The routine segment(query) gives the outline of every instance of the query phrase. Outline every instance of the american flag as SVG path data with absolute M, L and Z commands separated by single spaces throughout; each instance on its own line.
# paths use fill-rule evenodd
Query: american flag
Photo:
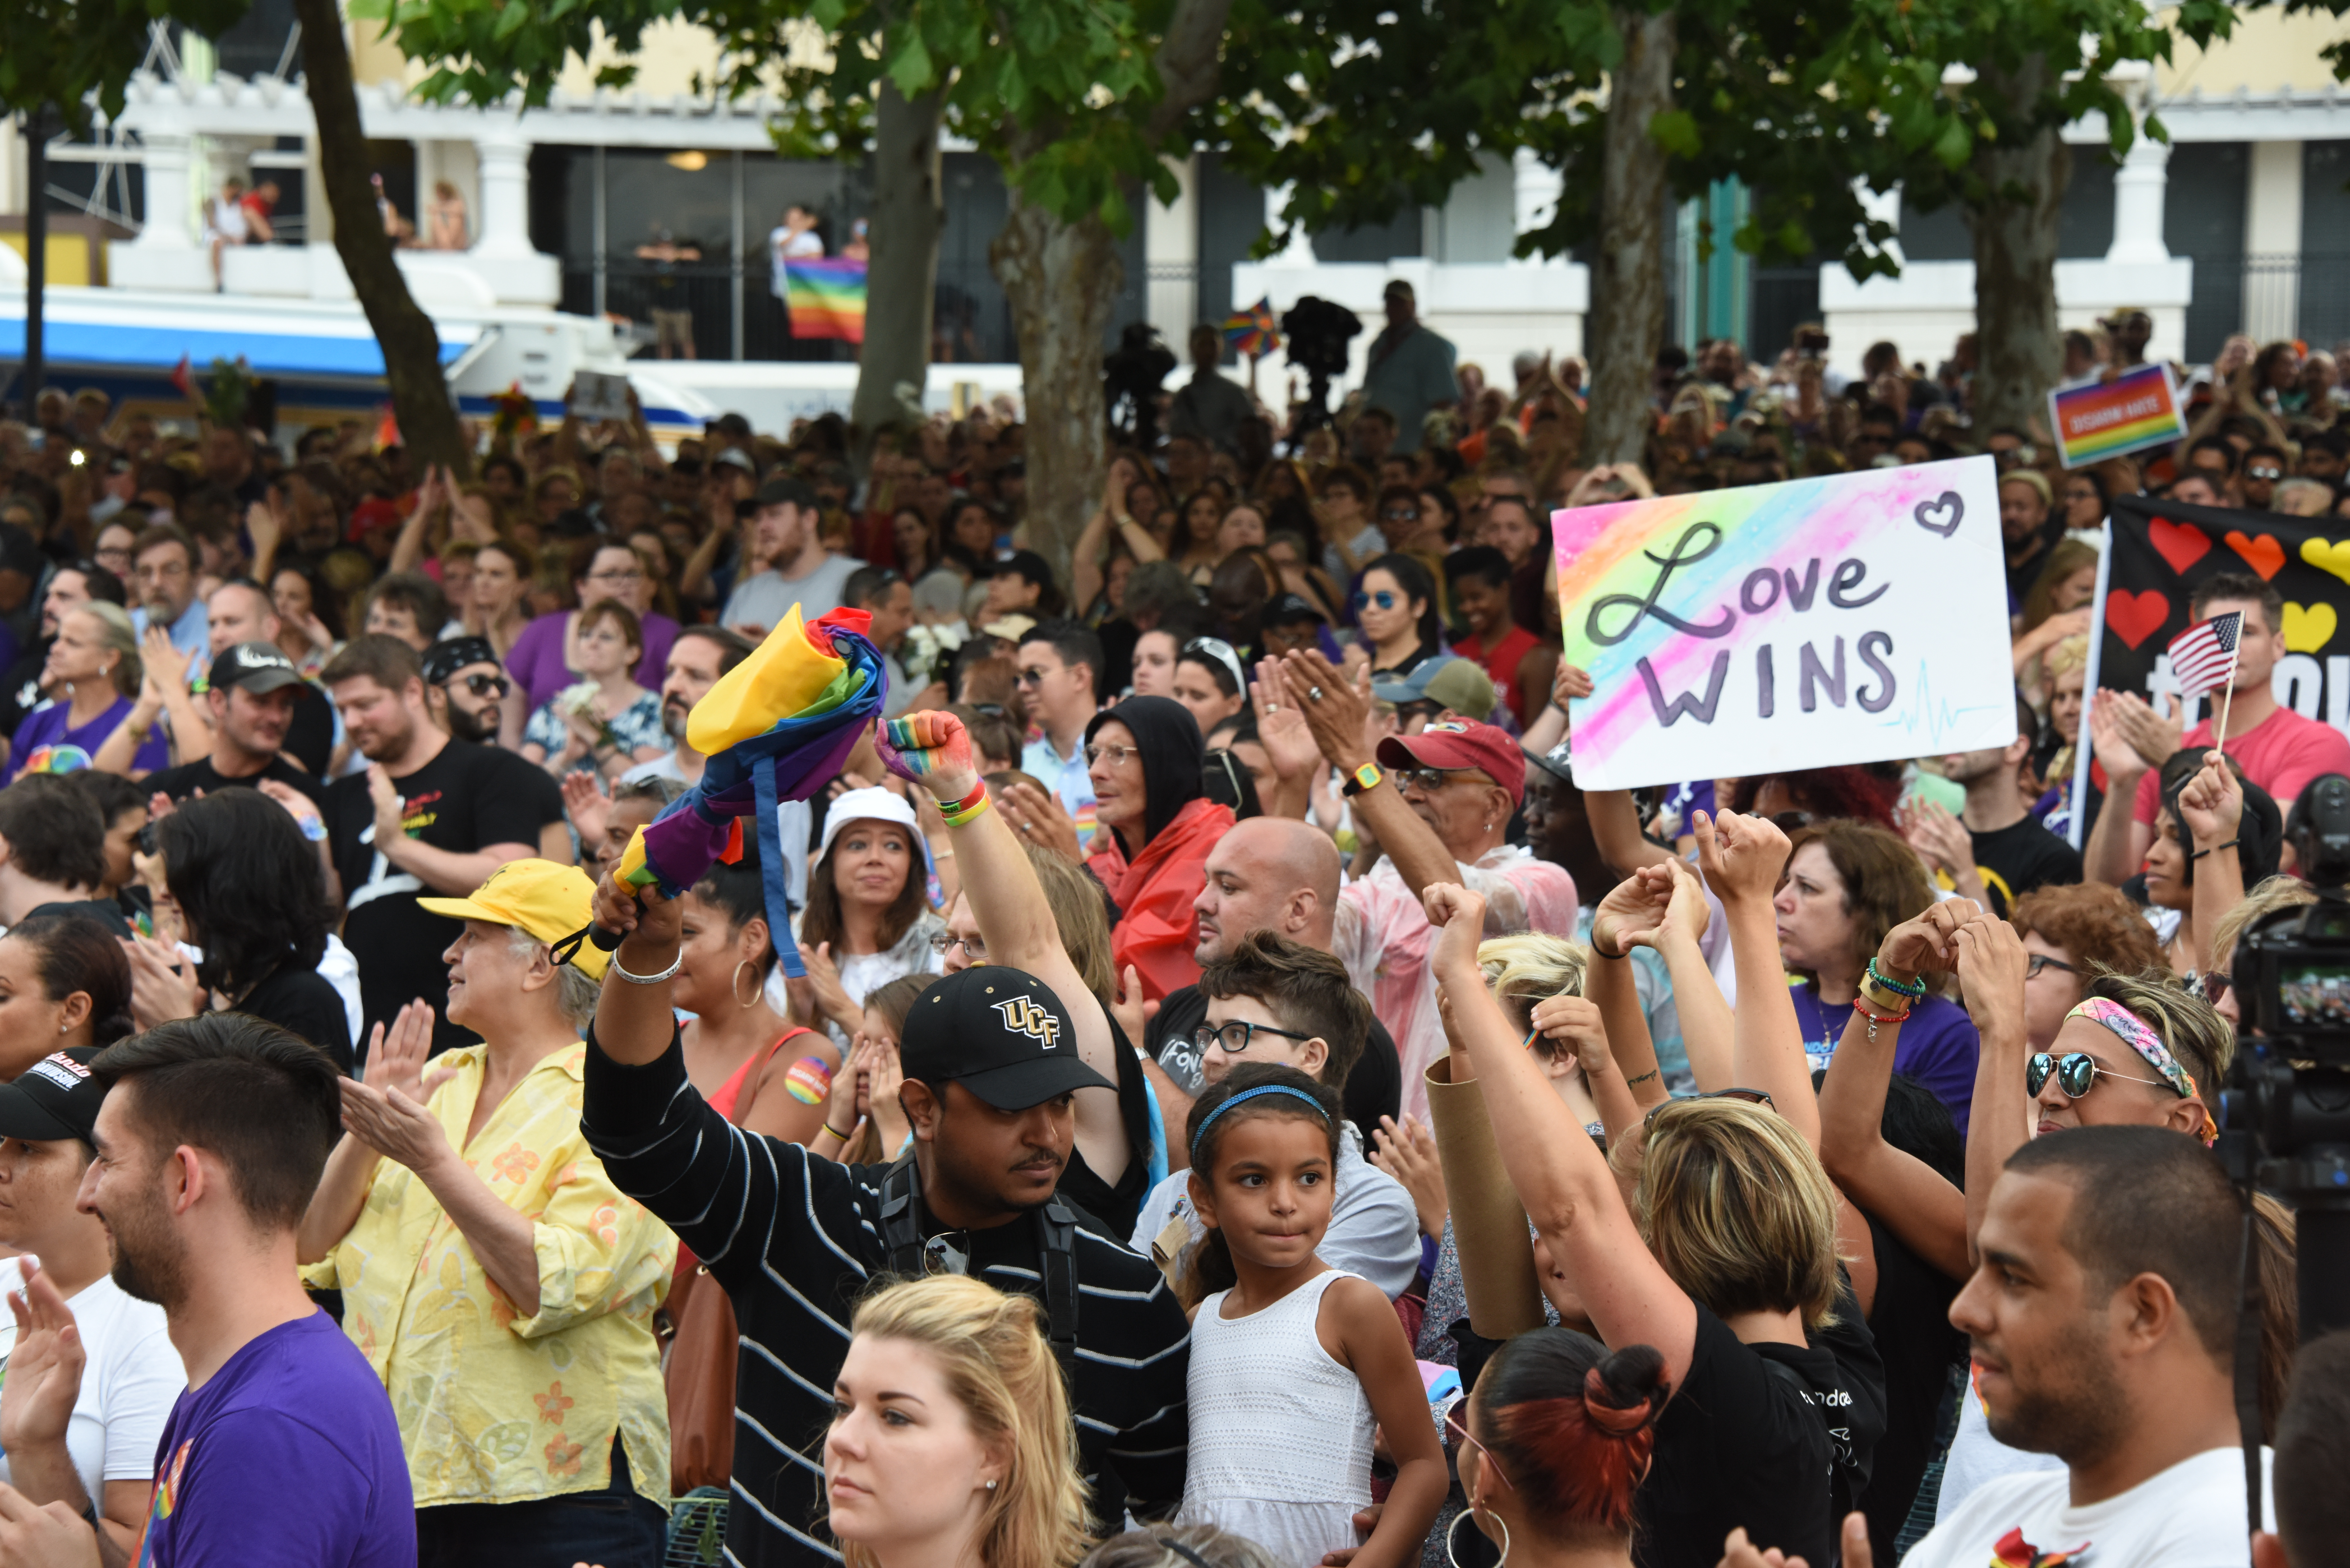
M 2173 676 L 2179 683 L 2183 697 L 2191 700 L 2228 684 L 2234 670 L 2241 619 L 2241 612 L 2229 612 L 2191 627 L 2173 639 L 2167 649 Z

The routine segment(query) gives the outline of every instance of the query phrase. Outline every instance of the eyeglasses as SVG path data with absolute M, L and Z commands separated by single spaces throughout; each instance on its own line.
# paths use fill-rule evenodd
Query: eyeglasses
M 1448 1430 L 1455 1435 L 1462 1447 L 1474 1447 L 1483 1454 L 1485 1462 L 1506 1488 L 1514 1491 L 1514 1486 L 1487 1448 L 1468 1432 L 1462 1414 L 1467 1402 L 1465 1397 L 1453 1405 L 1446 1413 L 1445 1423 Z
M 1227 1054 L 1238 1054 L 1246 1052 L 1254 1033 L 1263 1033 L 1297 1041 L 1310 1040 L 1315 1036 L 1266 1025 L 1259 1025 L 1246 1021 L 1233 1020 L 1222 1024 L 1203 1023 L 1194 1031 L 1194 1043 L 1202 1052 L 1213 1045 L 1220 1045 Z
M 2062 1093 L 2069 1099 L 2080 1099 L 2088 1094 L 2100 1075 L 2111 1078 L 2175 1090 L 2175 1086 L 2160 1079 L 2146 1079 L 2116 1073 L 2101 1066 L 2087 1054 L 2076 1052 L 2061 1054 L 2039 1053 L 2028 1057 L 2026 1072 L 2027 1095 L 2037 1096 L 2053 1074 Z
M 1387 590 L 1373 591 L 1357 591 L 1354 597 L 1354 606 L 1357 612 L 1374 605 L 1381 610 L 1391 610 L 1398 607 L 1399 597 L 1394 592 Z
M 494 697 L 502 700 L 512 690 L 509 681 L 501 675 L 475 673 L 463 678 L 463 685 L 475 698 Z M 442 681 L 441 685 L 445 691 L 451 681 Z
M 1654 1121 L 1659 1114 L 1674 1105 L 1687 1103 L 1690 1100 L 1727 1099 L 1776 1108 L 1768 1092 L 1750 1088 L 1731 1087 L 1679 1099 L 1669 1099 L 1652 1107 L 1644 1118 L 1644 1127 Z
M 1139 757 L 1139 747 L 1111 743 L 1094 743 L 1085 747 L 1086 758 L 1089 764 L 1105 762 L 1113 769 L 1123 768 L 1130 759 Z
M 984 962 L 985 948 L 983 940 L 978 937 L 963 938 L 941 932 L 934 934 L 928 939 L 928 945 L 933 953 L 941 957 L 959 943 L 963 947 L 967 958 L 973 963 Z
M 2064 972 L 2076 974 L 2080 972 L 2077 967 L 2070 963 L 2044 954 L 2033 954 L 2028 956 L 2026 979 L 2037 978 L 2045 971 L 2052 968 Z
M 1442 788 L 1454 776 L 1482 775 L 1480 769 L 1444 769 L 1430 767 L 1393 771 L 1392 775 L 1399 789 L 1417 789 L 1423 793 L 1433 793 Z M 1399 705 L 1398 711 L 1401 713 L 1416 704 Z
M 2248 477 L 2260 480 L 2275 480 L 2282 477 L 2282 472 L 2281 468 L 2266 465 L 2248 466 L 2245 472 Z
M 1409 506 L 1392 506 L 1384 510 L 1383 516 L 1386 521 L 1405 522 L 1415 522 L 1418 518 L 1418 512 L 1416 508 Z

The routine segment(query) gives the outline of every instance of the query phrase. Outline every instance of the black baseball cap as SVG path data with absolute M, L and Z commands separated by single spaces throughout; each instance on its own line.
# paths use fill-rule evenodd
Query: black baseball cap
M 1017 576 L 1042 588 L 1049 588 L 1054 581 L 1051 567 L 1043 556 L 1032 550 L 1016 549 L 987 565 L 983 575 L 988 577 Z
M 497 666 L 500 662 L 491 643 L 484 637 L 463 636 L 438 640 L 425 650 L 421 659 L 423 678 L 429 685 L 443 685 L 460 670 L 477 664 L 487 663 Z
M 223 691 L 236 685 L 257 696 L 302 682 L 303 677 L 290 659 L 274 645 L 260 640 L 234 644 L 214 659 L 209 676 L 209 688 Z
M 0 1085 L 0 1137 L 29 1141 L 93 1140 L 95 1118 L 107 1089 L 91 1073 L 88 1064 L 103 1047 L 69 1047 L 42 1059 L 12 1082 Z
M 1273 601 L 1262 617 L 1262 624 L 1269 626 L 1284 626 L 1308 621 L 1317 624 L 1326 624 L 1326 618 L 1308 600 L 1295 593 L 1286 593 Z
M 813 489 L 804 482 L 788 474 L 780 474 L 761 484 L 754 496 L 754 503 L 757 508 L 784 504 L 812 510 L 819 507 L 819 501 Z
M 927 987 L 916 1000 L 902 1030 L 899 1054 L 904 1076 L 935 1086 L 954 1079 L 988 1105 L 1003 1110 L 1024 1110 L 1081 1088 L 1117 1086 L 1084 1063 L 1078 1053 L 1069 1015 L 1051 989 L 1024 971 L 984 964 L 946 977 Z

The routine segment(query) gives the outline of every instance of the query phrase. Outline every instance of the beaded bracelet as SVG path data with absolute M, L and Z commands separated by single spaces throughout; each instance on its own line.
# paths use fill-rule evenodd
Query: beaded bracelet
M 1866 1037 L 1873 1044 L 1877 1041 L 1878 1029 L 1881 1024 L 1900 1024 L 1908 1015 L 1909 1010 L 1906 1007 L 1898 1012 L 1878 1012 L 1872 1010 L 1857 998 L 1853 1005 L 1856 1013 L 1866 1020 Z
M 992 800 L 983 779 L 976 784 L 971 794 L 955 803 L 941 802 L 941 815 L 950 828 L 965 826 L 988 809 Z
M 1879 969 L 1876 958 L 1872 955 L 1866 967 L 1866 974 L 1889 991 L 1913 999 L 1923 998 L 1928 987 L 1922 978 L 1906 983 L 1893 981 Z

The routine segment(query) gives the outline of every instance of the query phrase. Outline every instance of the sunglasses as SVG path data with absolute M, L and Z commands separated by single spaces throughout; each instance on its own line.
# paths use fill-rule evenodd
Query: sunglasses
M 1385 508 L 1383 514 L 1384 520 L 1400 522 L 1417 522 L 1418 513 L 1416 508 L 1405 506 Z
M 475 698 L 504 698 L 512 688 L 506 678 L 499 675 L 476 673 L 463 678 L 463 685 Z M 449 683 L 442 682 L 444 691 Z
M 1358 591 L 1354 597 L 1354 605 L 1357 612 L 1373 606 L 1384 611 L 1395 609 L 1399 602 L 1399 595 L 1388 590 L 1379 590 L 1375 592 Z
M 1239 1054 L 1247 1050 L 1254 1033 L 1262 1033 L 1298 1041 L 1309 1040 L 1315 1036 L 1235 1019 L 1222 1024 L 1203 1023 L 1194 1031 L 1194 1044 L 1203 1052 L 1212 1045 L 1220 1045 L 1227 1054 Z
M 1644 1126 L 1653 1123 L 1659 1114 L 1674 1105 L 1688 1103 L 1690 1099 L 1701 1100 L 1721 1098 L 1776 1108 L 1768 1092 L 1749 1088 L 1732 1087 L 1682 1098 L 1669 1099 L 1651 1108 L 1644 1118 Z
M 1445 1426 L 1463 1448 L 1474 1447 L 1482 1454 L 1486 1464 L 1492 1468 L 1495 1475 L 1508 1490 L 1514 1490 L 1514 1486 L 1487 1448 L 1471 1435 L 1467 1429 L 1463 1414 L 1467 1402 L 1464 1397 L 1453 1405 L 1445 1414 Z
M 2026 979 L 2037 978 L 2047 970 L 2053 969 L 2067 973 L 2076 974 L 2080 972 L 2077 966 L 2044 954 L 2033 954 L 2028 957 Z
M 2078 1099 L 2087 1096 L 2099 1075 L 2176 1091 L 2166 1080 L 2134 1077 L 2104 1068 L 2086 1054 L 2077 1052 L 2060 1054 L 2038 1052 L 2028 1058 L 2026 1072 L 2027 1095 L 2037 1096 L 2052 1075 L 2067 1099 Z
M 1440 769 L 1430 766 L 1403 770 L 1395 770 L 1390 774 L 1399 789 L 1417 789 L 1423 793 L 1431 794 L 1442 788 L 1455 775 L 1466 776 L 1481 771 L 1472 769 Z M 1399 714 L 1409 704 L 1399 707 Z

